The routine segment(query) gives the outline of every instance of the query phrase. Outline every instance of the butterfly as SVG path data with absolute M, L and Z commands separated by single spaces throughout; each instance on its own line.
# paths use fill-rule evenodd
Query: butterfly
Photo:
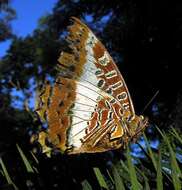
M 72 24 L 68 29 L 68 34 L 66 39 L 69 45 L 70 50 L 66 52 L 62 52 L 58 60 L 57 66 L 59 69 L 58 75 L 55 80 L 54 84 L 46 83 L 41 90 L 38 99 L 36 111 L 42 123 L 47 123 L 48 127 L 38 133 L 37 140 L 42 145 L 42 151 L 48 154 L 54 149 L 67 154 L 90 153 L 102 152 L 125 147 L 131 141 L 138 138 L 142 133 L 148 124 L 148 120 L 142 116 L 136 116 L 131 98 L 125 82 L 121 74 L 116 65 L 104 46 L 87 26 L 77 18 L 71 17 Z

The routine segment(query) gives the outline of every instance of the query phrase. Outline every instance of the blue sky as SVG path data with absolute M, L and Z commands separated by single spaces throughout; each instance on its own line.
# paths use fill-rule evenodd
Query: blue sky
M 58 0 L 11 0 L 11 7 L 15 9 L 17 14 L 17 17 L 11 24 L 13 32 L 18 36 L 20 36 L 24 37 L 29 34 L 36 28 L 38 21 L 39 18 L 44 15 L 51 12 L 52 9 L 57 1 Z M 9 39 L 8 41 L 1 43 L 0 44 L 0 57 L 2 57 L 6 52 L 11 42 Z
M 52 9 L 57 1 L 58 0 L 11 0 L 11 2 L 10 6 L 15 9 L 17 16 L 17 18 L 11 22 L 12 32 L 18 36 L 24 37 L 29 34 L 31 34 L 33 30 L 37 27 L 38 21 L 40 17 L 45 15 L 49 13 L 51 13 Z M 25 99 L 23 92 L 16 89 L 12 89 L 11 96 L 12 94 L 12 106 L 16 108 L 22 109 L 23 107 L 24 97 Z M 7 40 L 7 41 L 0 43 L 0 57 L 4 56 L 9 47 L 11 43 L 11 40 Z M 29 100 L 29 107 L 33 109 L 34 105 L 35 98 L 35 94 L 36 93 L 32 93 L 32 97 Z M 33 83 L 33 79 L 30 79 L 30 83 L 32 88 L 30 90 L 33 92 L 32 87 L 34 87 Z

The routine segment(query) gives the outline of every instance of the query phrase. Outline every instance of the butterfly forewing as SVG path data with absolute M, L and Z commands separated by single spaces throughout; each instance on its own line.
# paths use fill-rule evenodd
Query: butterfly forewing
M 74 72 L 72 72 L 72 78 L 76 77 L 75 78 L 80 81 L 90 82 L 90 83 L 104 91 L 110 94 L 116 99 L 118 100 L 125 110 L 129 112 L 128 114 L 135 115 L 132 101 L 128 90 L 124 80 L 113 60 L 101 42 L 97 38 L 89 28 L 79 20 L 77 18 L 73 18 L 73 25 L 69 27 L 69 35 L 67 38 L 68 43 L 70 44 L 70 48 L 72 49 L 72 53 L 68 55 L 67 53 L 62 53 L 59 59 L 60 65 L 66 65 L 68 68 L 67 72 L 69 77 L 71 72 L 74 68 Z

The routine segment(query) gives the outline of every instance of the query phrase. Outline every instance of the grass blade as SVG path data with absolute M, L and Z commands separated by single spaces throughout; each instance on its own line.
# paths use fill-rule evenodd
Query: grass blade
M 10 177 L 5 165 L 1 157 L 0 158 L 0 164 L 2 168 L 2 170 L 7 181 L 7 182 L 9 185 L 13 185 L 13 186 L 15 190 L 19 190 L 18 189 L 11 179 L 11 177 Z
M 127 167 L 127 162 L 126 164 L 123 160 L 119 160 L 121 161 L 119 162 L 121 166 L 121 170 L 119 170 L 119 173 L 122 178 L 124 182 L 127 182 L 124 184 L 129 183 L 130 183 L 130 173 L 128 165 Z
M 85 180 L 80 184 L 82 184 L 83 190 L 92 190 L 92 188 L 88 181 L 86 180 Z
M 25 166 L 28 173 L 34 173 L 34 171 L 30 163 L 26 157 L 22 150 L 17 143 L 16 146 L 18 150 L 18 152 L 19 152 Z
M 151 160 L 156 171 L 157 171 L 157 163 L 152 150 L 150 146 L 149 142 L 145 134 L 143 134 L 145 141 L 149 154 L 149 156 Z
M 170 129 L 172 130 L 171 133 L 182 145 L 182 139 L 175 129 L 173 128 Z
M 144 188 L 142 189 L 149 190 L 150 190 L 150 187 L 148 182 L 149 180 L 146 176 L 143 171 L 136 167 L 137 172 L 140 173 L 141 177 L 142 176 L 144 180 Z
M 118 190 L 125 190 L 125 189 L 124 185 L 123 180 L 119 174 L 119 173 L 116 167 L 113 165 L 111 169 L 112 174 L 114 179 L 115 189 Z
M 163 190 L 163 180 L 162 171 L 162 167 L 161 163 L 162 161 L 161 156 L 161 152 L 159 148 L 159 156 L 157 168 L 157 180 L 156 178 L 157 182 L 157 190 Z
M 145 183 L 144 188 L 146 190 L 150 190 L 150 185 L 149 187 L 148 179 L 144 174 L 143 172 L 144 182 Z
M 168 147 L 170 155 L 171 169 L 172 171 L 171 172 L 174 188 L 176 190 L 181 190 L 181 183 L 179 178 L 182 177 L 182 174 L 177 162 L 176 157 L 176 156 L 175 152 L 174 152 L 172 147 L 166 135 L 163 135 L 163 137 Z
M 100 169 L 95 167 L 94 169 L 93 167 L 94 172 L 101 187 L 105 188 L 105 189 L 109 190 L 109 189 L 102 174 L 100 170 Z
M 142 187 L 137 178 L 136 171 L 134 166 L 132 162 L 132 159 L 130 153 L 129 148 L 127 148 L 127 158 L 129 171 L 131 183 L 132 187 L 130 188 L 133 190 L 137 190 L 142 189 Z

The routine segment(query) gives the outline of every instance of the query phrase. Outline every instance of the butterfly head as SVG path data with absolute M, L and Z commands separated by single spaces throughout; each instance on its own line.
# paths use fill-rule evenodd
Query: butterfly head
M 138 116 L 135 116 L 135 118 L 127 122 L 128 129 L 128 133 L 131 139 L 131 140 L 136 141 L 144 131 L 145 129 L 148 125 L 148 118 L 143 117 L 142 115 Z

